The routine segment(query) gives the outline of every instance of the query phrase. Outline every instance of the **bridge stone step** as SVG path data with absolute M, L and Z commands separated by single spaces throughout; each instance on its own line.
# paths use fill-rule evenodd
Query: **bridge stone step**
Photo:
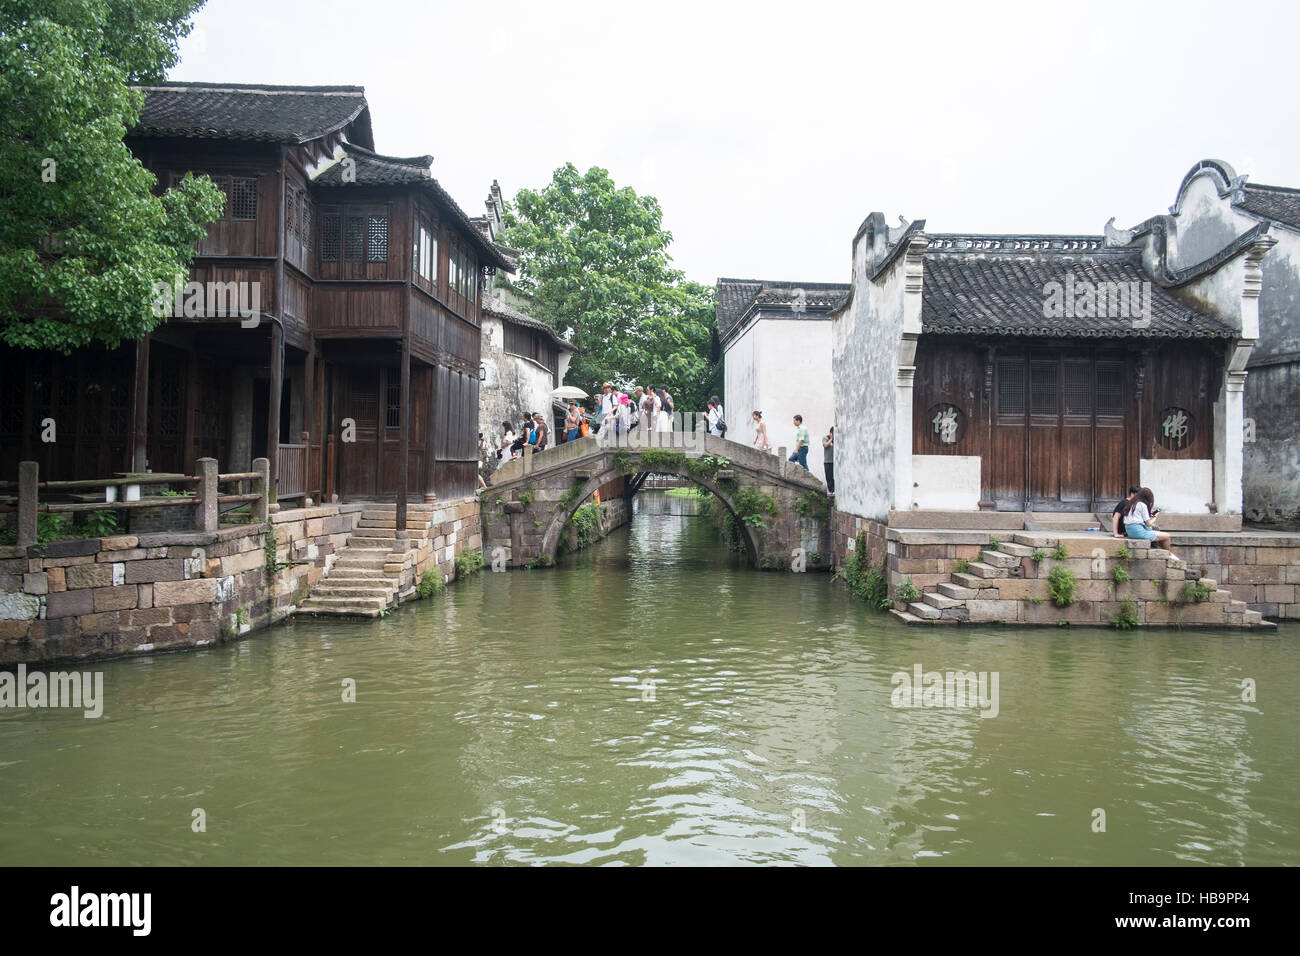
M 978 592 L 979 590 L 996 586 L 985 578 L 973 573 L 966 573 L 956 572 L 951 575 L 953 583 L 964 589 Z
M 969 565 L 970 573 L 980 578 L 990 579 L 993 578 L 1005 578 L 1009 576 L 1006 568 L 994 566 L 990 564 L 981 562 L 974 562 Z
M 376 598 L 383 599 L 386 603 L 395 593 L 397 588 L 387 587 L 372 587 L 350 586 L 341 582 L 330 584 L 321 584 L 312 594 L 312 599 L 319 599 L 328 597 L 365 598 Z
M 965 587 L 954 583 L 942 582 L 937 585 L 938 592 L 944 596 L 958 601 L 962 601 L 977 598 L 979 591 L 977 588 Z

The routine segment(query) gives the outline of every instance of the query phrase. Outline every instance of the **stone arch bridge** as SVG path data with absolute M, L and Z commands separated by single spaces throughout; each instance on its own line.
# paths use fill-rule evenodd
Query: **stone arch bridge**
M 628 435 L 583 438 L 534 454 L 530 450 L 498 471 L 482 499 L 483 555 L 488 563 L 512 568 L 553 564 L 562 533 L 576 510 L 601 486 L 621 475 L 628 478 L 626 496 L 633 496 L 649 473 L 680 475 L 703 487 L 737 519 L 736 524 L 751 566 L 763 569 L 827 570 L 831 566 L 829 504 L 825 484 L 804 469 L 777 456 L 697 430 L 661 432 L 635 430 Z

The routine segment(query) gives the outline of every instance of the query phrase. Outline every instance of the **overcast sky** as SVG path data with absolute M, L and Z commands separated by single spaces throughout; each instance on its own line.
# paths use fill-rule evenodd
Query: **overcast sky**
M 563 162 L 608 168 L 617 183 L 657 197 L 674 238 L 673 258 L 691 279 L 711 284 L 718 276 L 847 282 L 852 236 L 869 211 L 926 219 L 929 232 L 1099 232 L 1112 215 L 1122 227 L 1168 210 L 1184 173 L 1202 157 L 1224 159 L 1257 182 L 1300 187 L 1300 99 L 1296 92 L 1295 38 L 1300 34 L 1300 4 L 1179 2 L 881 3 L 613 3 L 402 0 L 207 0 L 172 79 L 365 86 L 379 152 L 395 155 L 434 154 L 434 174 L 470 215 L 478 215 L 494 177 L 506 193 L 543 186 Z

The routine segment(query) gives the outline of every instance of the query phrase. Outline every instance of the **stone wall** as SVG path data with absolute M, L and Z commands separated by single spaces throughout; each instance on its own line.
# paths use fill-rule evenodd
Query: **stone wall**
M 230 526 L 214 532 L 155 532 L 0 549 L 0 663 L 100 658 L 138 652 L 209 645 L 270 624 L 288 615 L 310 584 L 327 574 L 335 551 L 342 547 L 360 515 L 360 506 L 335 506 L 288 510 L 272 515 L 269 524 Z M 277 561 L 284 565 L 269 582 L 266 567 L 268 529 L 275 529 Z
M 430 517 L 430 526 L 416 548 L 409 551 L 401 565 L 385 569 L 400 571 L 398 598 L 399 603 L 415 596 L 415 590 L 426 573 L 434 570 L 445 584 L 455 578 L 455 559 L 465 551 L 482 552 L 483 546 L 479 498 L 459 498 L 439 502 Z M 490 564 L 490 556 L 484 555 L 485 564 Z

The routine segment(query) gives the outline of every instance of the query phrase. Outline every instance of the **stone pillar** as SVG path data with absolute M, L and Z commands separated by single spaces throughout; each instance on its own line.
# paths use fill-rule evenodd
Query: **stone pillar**
M 259 499 L 251 504 L 252 520 L 257 523 L 265 523 L 268 519 L 269 463 L 266 458 L 257 458 L 252 463 L 252 471 L 257 472 L 260 476 L 253 484 L 252 491 L 260 495 Z
M 36 543 L 37 537 L 37 517 L 39 466 L 36 461 L 22 461 L 19 465 L 19 486 L 17 546 L 26 547 Z
M 1213 441 L 1214 473 L 1214 503 L 1219 514 L 1232 515 L 1241 514 L 1243 506 L 1244 429 L 1244 389 L 1247 372 L 1228 370 L 1224 373 L 1221 402 L 1215 403 L 1215 425 Z
M 195 507 L 195 525 L 198 531 L 216 531 L 218 527 L 219 504 L 218 499 L 218 468 L 216 458 L 199 458 L 196 463 L 196 473 L 199 478 L 197 503 Z
M 270 375 L 268 401 L 267 443 L 266 456 L 269 463 L 270 485 L 270 496 L 272 501 L 278 500 L 278 489 L 276 484 L 278 480 L 279 443 L 281 439 L 279 434 L 284 368 L 284 332 L 278 321 L 271 324 L 270 363 Z
M 913 387 L 915 366 L 900 366 L 897 371 L 895 406 L 894 477 L 893 506 L 896 510 L 911 511 L 913 500 L 912 447 L 913 411 Z

